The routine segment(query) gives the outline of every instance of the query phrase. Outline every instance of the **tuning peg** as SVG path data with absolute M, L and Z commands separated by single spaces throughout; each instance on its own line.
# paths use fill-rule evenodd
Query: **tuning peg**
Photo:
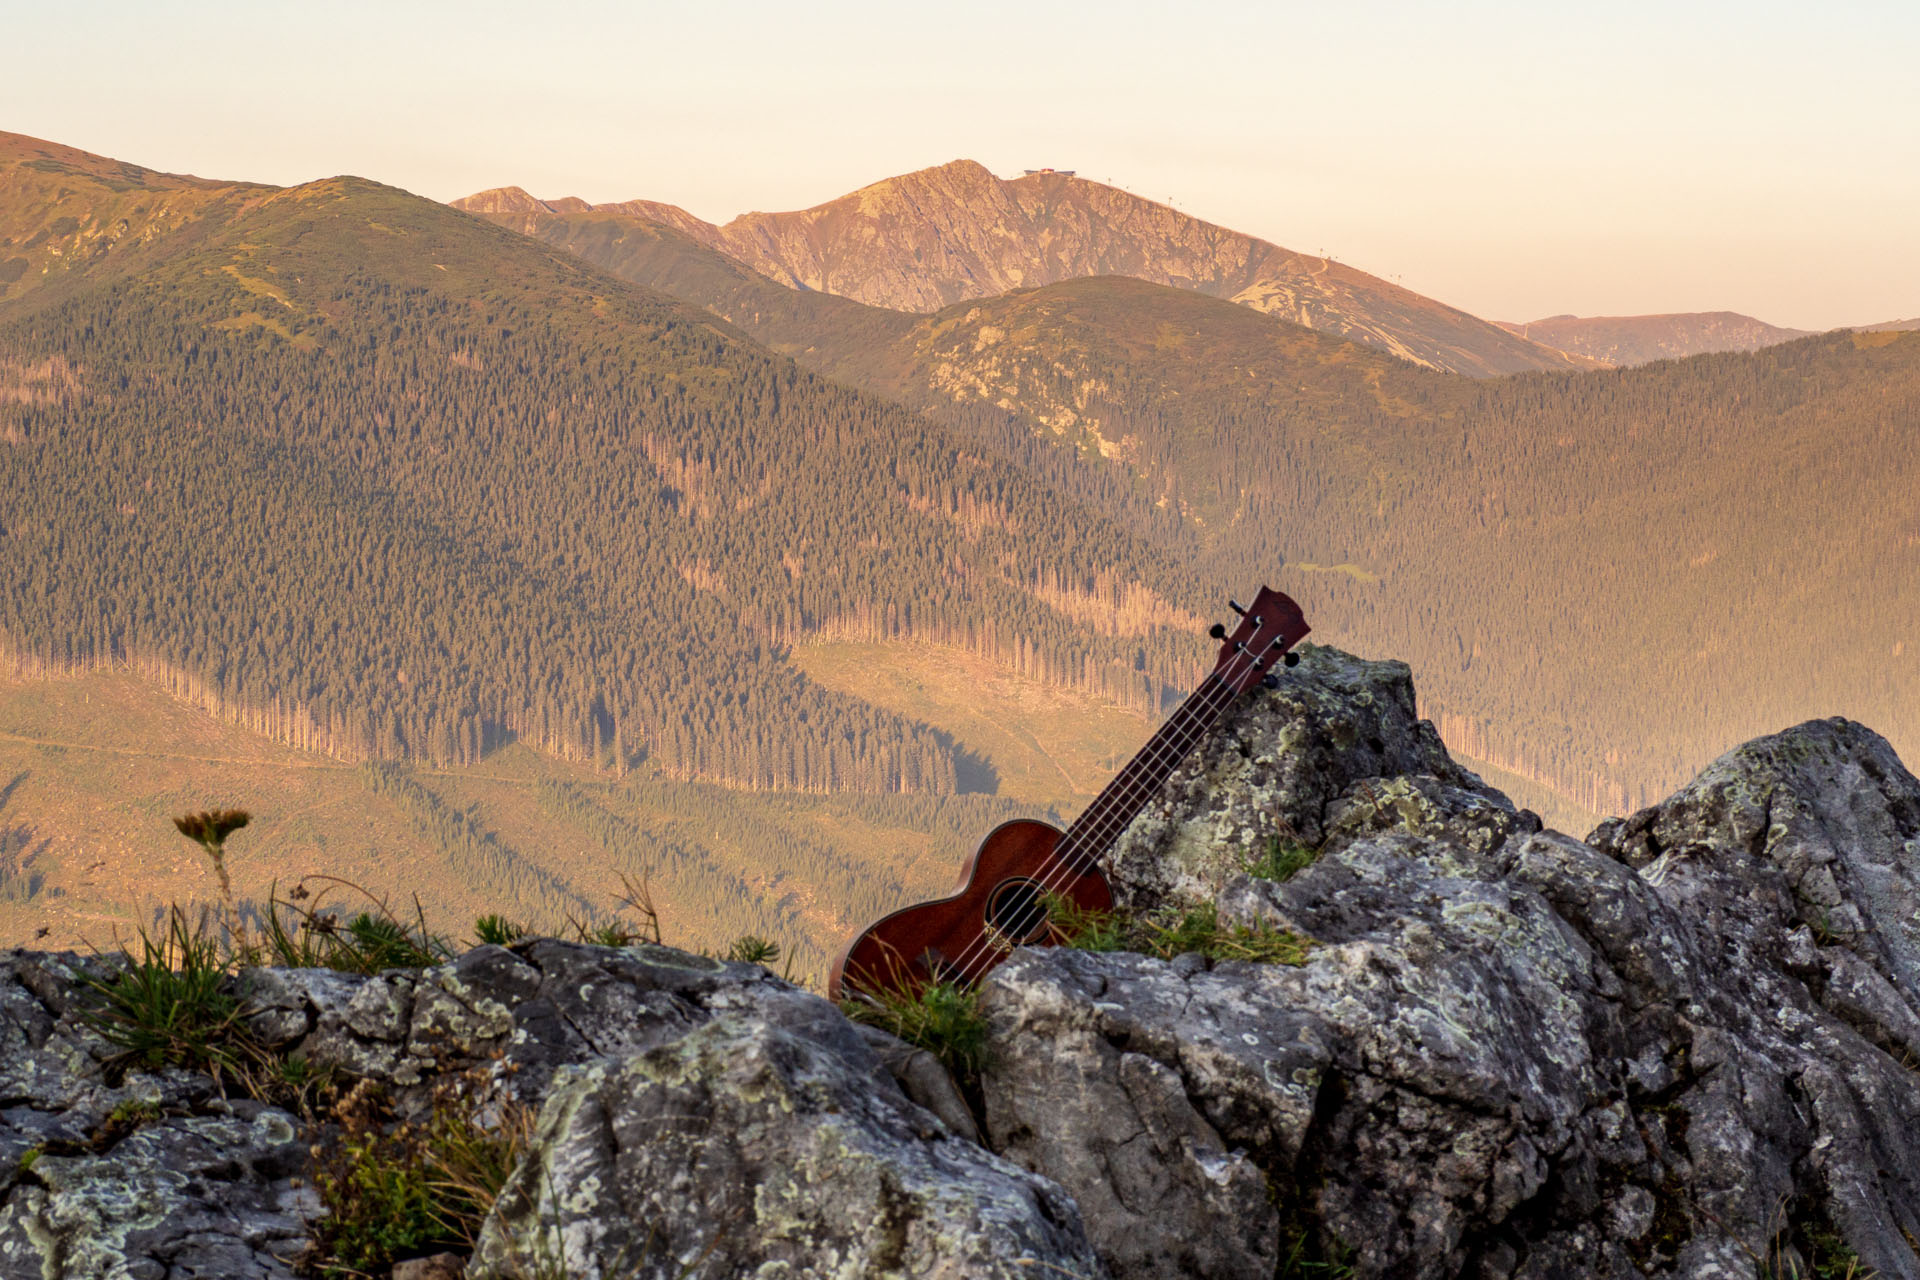
M 1209 628 L 1208 635 L 1216 640 L 1224 639 L 1226 634 L 1226 629 L 1223 624 L 1217 622 Z
M 1243 617 L 1247 612 L 1246 608 L 1234 600 L 1230 599 L 1228 603 L 1233 612 Z
M 1278 677 L 1273 674 L 1269 673 L 1264 675 L 1261 682 L 1263 687 L 1269 690 L 1276 689 L 1279 685 Z
M 1299 654 L 1295 652 L 1289 652 L 1284 655 L 1284 665 L 1290 668 L 1295 667 L 1299 664 L 1300 658 Z

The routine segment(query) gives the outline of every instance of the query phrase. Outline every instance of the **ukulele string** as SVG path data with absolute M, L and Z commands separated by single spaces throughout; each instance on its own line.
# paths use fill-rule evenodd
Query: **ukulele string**
M 1023 904 L 1017 917 L 1004 928 L 990 927 L 970 944 L 954 967 L 963 979 L 983 948 L 992 949 L 995 931 L 1010 941 L 1021 937 L 1045 915 L 1044 896 L 1057 892 L 1075 876 L 1071 849 L 1092 841 L 1092 848 L 1106 848 L 1137 812 L 1139 783 L 1134 782 L 1113 797 L 1117 801 L 1124 795 L 1128 803 L 1109 805 L 1084 832 L 1071 828 L 1051 852 L 1048 872 L 1037 881 L 1040 890 L 1030 904 Z M 1156 767 L 1170 763 L 1176 766 L 1216 719 L 1220 711 L 1237 696 L 1227 678 L 1221 678 L 1219 690 L 1198 689 L 1169 720 L 1170 733 L 1156 733 L 1157 746 L 1152 744 L 1129 764 L 1128 770 L 1141 763 Z M 1214 696 L 1224 690 L 1225 697 Z M 1119 830 L 1110 829 L 1118 822 Z
M 1093 848 L 1104 849 L 1112 843 L 1137 814 L 1136 783 L 1129 783 L 1123 791 L 1130 803 L 1109 806 L 1083 834 L 1071 827 L 1051 851 L 1049 871 L 1037 882 L 1041 888 L 1031 905 L 1023 905 L 1017 918 L 1005 929 L 987 929 L 967 947 L 954 967 L 962 981 L 983 948 L 991 948 L 994 931 L 1011 940 L 1022 936 L 1045 915 L 1044 899 L 1066 885 L 1074 877 L 1069 842 L 1078 847 L 1097 835 Z M 1137 763 L 1177 765 L 1213 725 L 1221 711 L 1239 695 L 1230 682 L 1245 673 L 1231 669 L 1243 660 L 1253 667 L 1260 659 L 1254 650 L 1242 648 L 1226 666 L 1210 675 L 1219 681 L 1218 691 L 1209 691 L 1204 684 L 1170 717 L 1170 725 L 1186 714 L 1190 718 L 1156 746 L 1151 745 L 1122 771 L 1123 775 Z M 1118 830 L 1108 830 L 1118 821 Z

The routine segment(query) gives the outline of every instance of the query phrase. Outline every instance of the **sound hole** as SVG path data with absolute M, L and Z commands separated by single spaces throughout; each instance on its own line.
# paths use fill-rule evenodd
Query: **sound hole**
M 1046 913 L 1042 901 L 1043 887 L 1034 880 L 1021 878 L 1004 881 L 995 887 L 986 908 L 986 920 L 992 927 L 1012 942 L 1021 943 L 1032 941 L 1045 933 Z

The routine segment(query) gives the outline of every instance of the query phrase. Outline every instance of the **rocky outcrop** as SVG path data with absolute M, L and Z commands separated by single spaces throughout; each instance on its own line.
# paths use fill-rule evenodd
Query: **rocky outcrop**
M 1115 865 L 1120 894 L 1133 912 L 1208 909 L 1232 927 L 1288 931 L 1312 941 L 1299 965 L 1055 949 L 1019 951 L 984 984 L 990 1056 L 963 1094 L 935 1061 L 759 969 L 647 946 L 619 950 L 541 940 L 477 949 L 442 967 L 364 977 L 309 970 L 251 970 L 235 979 L 256 1040 L 385 1088 L 401 1115 L 423 1115 L 438 1083 L 470 1079 L 539 1109 L 536 1137 L 484 1226 L 468 1276 L 1296 1276 L 1497 1279 L 1920 1275 L 1920 785 L 1876 734 L 1844 720 L 1812 722 L 1738 748 L 1666 802 L 1577 839 L 1551 830 L 1453 763 L 1417 710 L 1407 669 L 1316 648 L 1272 690 L 1242 700 L 1123 837 Z M 0 966 L 0 1276 L 292 1276 L 322 1206 L 308 1185 L 308 1146 L 327 1134 L 184 1070 L 118 1073 L 107 1046 L 74 1015 L 95 960 L 11 952 Z M 1249 873 L 1278 840 L 1314 856 L 1284 881 Z M 406 1276 L 452 1274 L 444 1257 L 407 1263 Z
M 1350 1257 L 1357 1276 L 1617 1277 L 1803 1275 L 1854 1257 L 1883 1277 L 1920 1277 L 1920 1085 L 1916 1072 L 1915 877 L 1920 875 L 1920 786 L 1875 734 L 1845 721 L 1815 722 L 1738 749 L 1666 803 L 1578 840 L 1549 831 L 1451 763 L 1414 719 L 1404 669 L 1319 651 L 1272 696 L 1248 700 L 1128 833 L 1121 869 L 1134 902 L 1210 894 L 1226 918 L 1294 930 L 1318 944 L 1298 969 L 1045 951 L 1021 954 L 987 981 L 997 1055 L 985 1088 L 988 1143 L 1061 1182 L 1083 1206 L 1091 1236 L 1115 1275 L 1269 1275 L 1277 1254 Z M 1277 829 L 1318 845 L 1319 859 L 1284 884 L 1234 872 Z
M 905 1275 L 953 1278 L 1099 1274 L 1072 1202 L 1053 1184 L 1021 1173 L 980 1147 L 957 1137 L 873 1073 L 872 1063 L 757 1019 L 715 1019 L 653 1050 L 561 1073 L 545 1101 L 533 1156 L 521 1165 L 487 1223 L 470 1276 L 501 1280 L 554 1269 L 569 1276 Z
M 1451 760 L 1432 725 L 1418 718 L 1410 668 L 1398 662 L 1363 662 L 1326 647 L 1311 647 L 1275 690 L 1242 701 L 1176 770 L 1118 841 L 1109 861 L 1120 904 L 1141 910 L 1172 900 L 1192 903 L 1213 899 L 1276 839 L 1323 848 L 1328 841 L 1346 842 L 1356 832 L 1417 821 L 1430 832 L 1476 821 L 1489 829 L 1472 843 L 1496 842 L 1520 823 L 1537 830 L 1538 819 L 1517 817 L 1511 805 Z
M 888 1068 L 951 1115 L 958 1100 L 948 1080 L 928 1081 L 930 1060 L 761 969 L 652 946 L 616 949 L 537 939 L 513 948 L 478 947 L 447 966 L 367 977 L 320 970 L 247 970 L 236 979 L 255 1038 L 281 1054 L 383 1086 L 401 1116 L 425 1117 L 438 1082 L 476 1077 L 540 1110 L 540 1144 L 487 1225 L 470 1275 L 726 1276 L 772 1267 L 766 1274 L 955 1275 L 1101 1274 L 1072 1202 L 1054 1185 L 996 1157 L 907 1097 Z M 0 967 L 0 1168 L 0 1277 L 292 1277 L 323 1209 L 307 1180 L 310 1146 L 329 1132 L 257 1102 L 222 1098 L 209 1077 L 181 1071 L 114 1074 L 111 1048 L 76 1018 L 84 972 L 102 973 L 101 962 L 14 953 Z
M 118 1079 L 106 1068 L 113 1050 L 75 1017 L 85 974 L 99 972 L 99 961 L 14 951 L 0 956 L 0 1277 L 13 1280 L 115 1276 L 153 1280 L 245 1280 L 292 1275 L 291 1263 L 304 1252 L 320 1202 L 298 1177 L 306 1166 L 307 1146 L 293 1115 L 254 1102 L 221 1098 L 212 1079 L 188 1072 L 130 1073 Z

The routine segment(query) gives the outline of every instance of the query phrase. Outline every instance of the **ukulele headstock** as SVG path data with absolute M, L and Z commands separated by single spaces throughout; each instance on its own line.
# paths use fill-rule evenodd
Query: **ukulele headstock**
M 1285 594 L 1264 585 L 1249 606 L 1228 601 L 1241 620 L 1230 632 L 1221 624 L 1216 624 L 1210 634 L 1223 641 L 1213 674 L 1238 695 L 1262 680 L 1276 660 L 1290 666 L 1297 664 L 1298 656 L 1290 650 L 1311 631 L 1298 604 Z

